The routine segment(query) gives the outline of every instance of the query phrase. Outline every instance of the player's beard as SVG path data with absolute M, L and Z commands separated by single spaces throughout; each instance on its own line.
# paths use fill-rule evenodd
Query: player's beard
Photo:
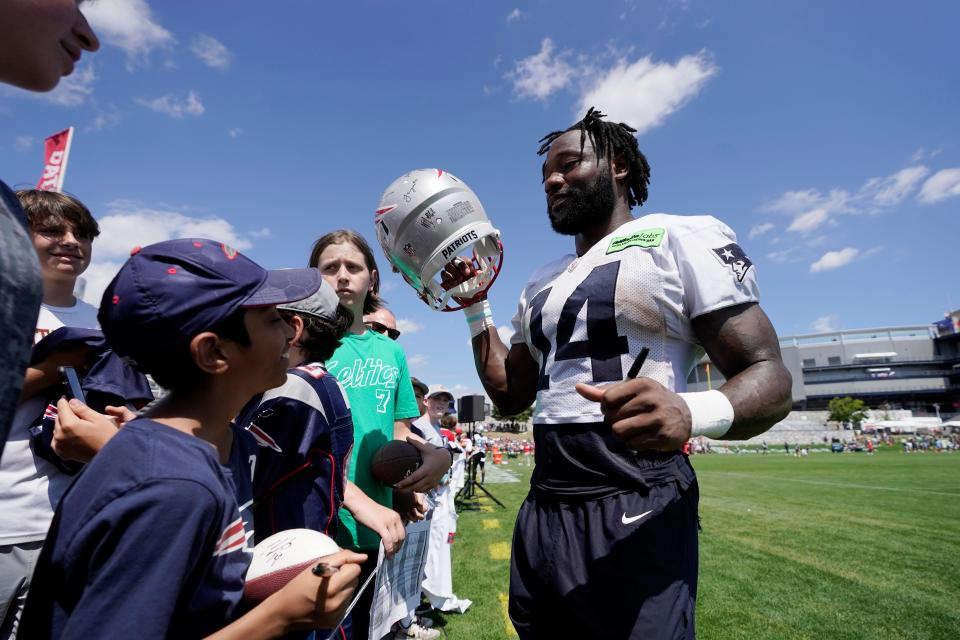
M 589 229 L 606 223 L 612 214 L 615 202 L 613 190 L 612 178 L 609 167 L 605 163 L 600 166 L 597 176 L 592 185 L 584 188 L 568 187 L 568 196 L 556 212 L 551 212 L 548 205 L 548 214 L 553 230 L 564 235 L 576 235 Z

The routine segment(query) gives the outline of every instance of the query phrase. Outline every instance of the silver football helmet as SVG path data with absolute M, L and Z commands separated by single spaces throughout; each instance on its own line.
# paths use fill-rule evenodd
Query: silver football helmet
M 381 197 L 375 216 L 376 233 L 381 246 L 388 260 L 425 303 L 435 310 L 454 311 L 479 300 L 497 277 L 503 256 L 498 230 L 493 227 L 476 195 L 469 187 L 456 177 L 441 169 L 419 169 L 403 175 L 388 186 Z M 462 284 L 449 290 L 442 289 L 438 276 L 445 265 L 468 251 L 476 275 Z M 448 304 L 452 296 L 458 298 L 462 304 L 452 307 Z

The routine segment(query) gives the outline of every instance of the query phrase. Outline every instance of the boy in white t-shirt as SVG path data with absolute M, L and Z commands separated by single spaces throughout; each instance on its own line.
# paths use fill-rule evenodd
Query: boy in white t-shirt
M 0 464 L 0 573 L 0 640 L 14 638 L 35 562 L 43 543 L 57 502 L 72 478 L 48 462 L 35 456 L 31 448 L 30 428 L 43 413 L 50 399 L 46 390 L 59 383 L 58 366 L 72 366 L 82 372 L 91 356 L 90 350 L 84 347 L 59 350 L 27 369 L 23 389 Z M 27 218 L 30 235 L 39 260 L 43 284 L 43 297 L 34 335 L 34 344 L 59 327 L 98 328 L 97 308 L 75 297 L 74 290 L 77 280 L 90 264 L 93 239 L 99 234 L 98 224 L 87 208 L 75 197 L 51 191 L 21 190 L 16 192 Z
M 22 190 L 16 193 L 27 216 L 30 233 L 40 264 L 43 282 L 43 299 L 35 334 L 35 343 L 59 327 L 97 328 L 97 308 L 77 298 L 74 294 L 77 280 L 90 264 L 93 240 L 99 235 L 99 226 L 85 205 L 70 195 L 50 191 Z

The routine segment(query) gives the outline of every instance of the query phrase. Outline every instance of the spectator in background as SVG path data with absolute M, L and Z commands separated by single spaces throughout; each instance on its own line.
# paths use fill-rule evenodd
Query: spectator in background
M 99 42 L 74 0 L 48 0 L 42 3 L 31 0 L 6 0 L 0 3 L 0 82 L 33 91 L 51 91 L 59 82 L 61 77 L 71 74 L 83 51 L 97 51 Z M 5 442 L 24 381 L 23 377 L 28 361 L 42 293 L 40 272 L 28 234 L 26 218 L 15 195 L 5 183 L 0 180 L 0 361 L 3 365 L 0 369 L 0 453 Z
M 93 352 L 89 346 L 71 342 L 66 347 L 53 349 L 49 356 L 27 368 L 20 402 L 17 407 L 7 446 L 0 457 L 0 498 L 4 505 L 0 521 L 0 638 L 15 638 L 30 582 L 30 575 L 38 557 L 57 503 L 72 478 L 52 462 L 37 456 L 32 446 L 32 430 L 43 421 L 45 413 L 55 414 L 59 391 L 59 366 L 72 366 L 82 374 Z M 97 222 L 83 203 L 68 195 L 50 191 L 22 190 L 16 194 L 26 216 L 34 250 L 34 260 L 39 259 L 43 292 L 39 317 L 35 317 L 34 342 L 38 342 L 56 329 L 65 326 L 98 330 L 97 308 L 74 297 L 76 281 L 89 265 L 93 240 L 100 233 Z
M 425 398 L 429 390 L 428 386 L 417 378 L 415 377 L 411 377 L 411 383 L 413 387 L 414 394 L 421 417 L 427 412 Z M 411 425 L 411 430 L 422 438 L 426 439 L 425 435 L 420 430 L 416 425 L 416 420 Z
M 450 456 L 446 451 L 427 444 L 410 430 L 411 419 L 419 416 L 404 352 L 394 339 L 400 335 L 395 328 L 381 333 L 371 329 L 383 323 L 373 319 L 368 327 L 363 319 L 383 308 L 379 295 L 379 274 L 373 252 L 362 236 L 352 230 L 339 230 L 324 235 L 314 243 L 309 262 L 336 291 L 341 304 L 354 314 L 354 323 L 326 364 L 329 372 L 337 378 L 346 390 L 354 420 L 355 441 L 348 470 L 348 478 L 365 494 L 383 506 L 393 507 L 393 489 L 378 482 L 373 478 L 370 468 L 374 453 L 391 439 L 406 439 L 420 450 L 424 462 L 419 469 L 398 484 L 399 489 L 421 491 L 435 488 L 450 467 Z M 368 561 L 362 566 L 361 583 L 376 569 L 380 535 L 358 522 L 350 513 L 342 511 L 338 542 L 345 548 L 367 553 Z M 366 589 L 351 614 L 352 618 L 348 624 L 352 637 L 361 640 L 368 636 L 373 589 Z

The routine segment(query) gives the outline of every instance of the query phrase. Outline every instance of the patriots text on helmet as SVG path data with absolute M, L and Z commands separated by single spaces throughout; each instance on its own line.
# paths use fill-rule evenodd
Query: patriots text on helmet
M 466 243 L 473 240 L 478 240 L 478 236 L 476 230 L 471 230 L 458 238 L 443 249 L 442 253 L 444 260 L 455 254 L 457 249 L 461 247 Z

